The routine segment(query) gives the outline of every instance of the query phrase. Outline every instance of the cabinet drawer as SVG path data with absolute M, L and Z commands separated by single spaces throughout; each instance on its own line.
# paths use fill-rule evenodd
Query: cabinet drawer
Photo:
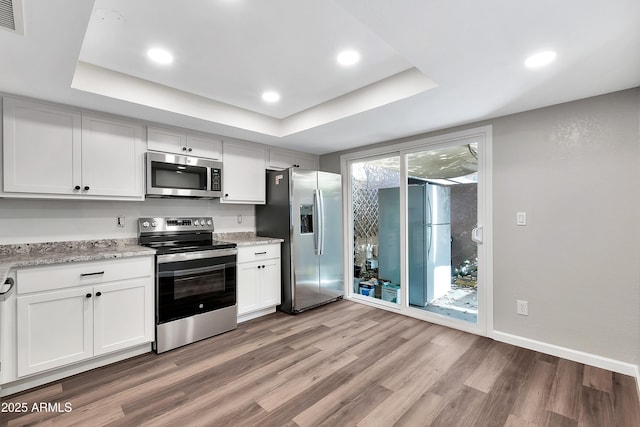
M 59 264 L 48 266 L 28 268 L 17 270 L 17 293 L 21 294 L 73 287 L 84 285 L 92 285 L 107 282 L 153 275 L 153 263 L 151 257 L 135 257 L 123 259 L 88 262 L 79 262 Z
M 280 258 L 280 244 L 268 244 L 264 245 L 259 245 L 242 247 L 238 247 L 238 254 L 237 261 L 238 263 L 255 261 L 265 259 L 276 258 Z

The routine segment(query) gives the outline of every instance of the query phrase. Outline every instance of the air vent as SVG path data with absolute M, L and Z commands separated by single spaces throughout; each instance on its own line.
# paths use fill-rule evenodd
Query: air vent
M 0 27 L 20 34 L 24 34 L 23 23 L 22 0 L 0 0 Z

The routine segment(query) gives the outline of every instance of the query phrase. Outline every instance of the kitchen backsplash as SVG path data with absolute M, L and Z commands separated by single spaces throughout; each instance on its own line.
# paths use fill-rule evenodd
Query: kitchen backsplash
M 136 238 L 138 231 L 137 219 L 141 217 L 188 216 L 213 216 L 216 232 L 255 232 L 255 209 L 253 205 L 242 205 L 220 204 L 219 200 L 161 199 L 149 199 L 139 202 L 87 201 L 66 200 L 0 199 L 0 244 L 9 244 L 77 240 Z M 118 227 L 117 216 L 125 216 L 125 227 Z

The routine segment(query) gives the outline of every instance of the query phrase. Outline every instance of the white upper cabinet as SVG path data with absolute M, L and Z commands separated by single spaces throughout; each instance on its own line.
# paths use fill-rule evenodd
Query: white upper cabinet
M 124 196 L 137 197 L 143 195 L 143 157 L 142 126 L 126 122 L 83 114 L 82 119 L 82 190 L 85 194 L 111 196 Z
M 262 145 L 225 140 L 223 146 L 223 196 L 220 203 L 251 204 L 266 204 L 266 152 Z
M 80 111 L 4 97 L 3 142 L 4 192 L 60 194 L 73 194 L 75 186 L 81 184 L 81 115 Z
M 82 113 L 77 110 L 35 102 L 5 97 L 3 115 L 3 191 L 6 195 L 14 197 L 57 198 L 74 198 L 140 200 L 144 198 L 143 179 L 143 162 L 144 144 L 142 139 L 143 127 L 136 123 Z
M 293 167 L 309 170 L 318 170 L 318 158 L 316 155 L 271 147 L 269 150 L 269 160 L 268 169 L 277 170 L 281 170 Z
M 221 160 L 222 144 L 221 139 L 215 137 L 183 132 L 154 126 L 147 126 L 147 148 L 151 151 L 158 151 L 217 160 Z

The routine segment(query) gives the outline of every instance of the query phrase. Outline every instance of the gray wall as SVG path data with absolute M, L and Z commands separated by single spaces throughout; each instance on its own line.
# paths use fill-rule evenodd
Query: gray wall
M 640 88 L 628 90 L 503 117 L 439 132 L 437 134 L 489 124 L 493 125 L 494 330 L 638 365 L 640 357 Z M 340 172 L 340 152 L 320 157 L 320 169 Z M 516 299 L 529 300 L 529 317 L 515 315 Z M 527 211 L 528 227 L 515 226 L 516 211 Z M 409 138 L 416 139 L 436 133 Z

